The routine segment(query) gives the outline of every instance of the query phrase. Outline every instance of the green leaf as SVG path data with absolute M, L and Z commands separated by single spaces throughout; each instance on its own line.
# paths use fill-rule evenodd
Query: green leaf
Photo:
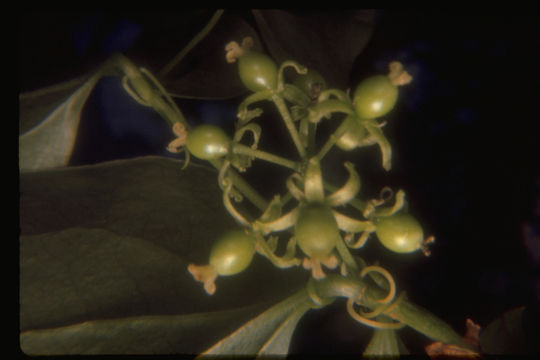
M 22 124 L 39 124 L 19 137 L 19 168 L 23 171 L 65 166 L 68 162 L 73 149 L 79 125 L 82 108 L 101 75 L 100 71 L 92 76 L 75 92 L 66 100 L 59 105 L 40 123 L 36 116 L 41 116 L 43 110 L 48 110 L 47 104 L 48 98 L 56 93 L 63 94 L 62 86 L 52 88 L 48 90 L 20 95 L 22 109 L 20 115 L 26 117 L 20 120 Z M 66 87 L 70 89 L 69 85 L 78 83 L 77 78 L 72 82 L 68 83 Z M 24 129 L 29 125 L 23 125 Z M 33 113 L 31 109 L 35 109 Z
M 206 347 L 219 339 L 237 326 L 241 320 L 253 316 L 264 309 L 265 304 L 257 304 L 253 306 L 232 310 L 182 315 L 151 315 L 88 321 L 60 327 L 26 331 L 21 334 L 20 339 L 21 348 L 27 355 L 103 354 L 198 354 Z
M 401 355 L 408 354 L 408 352 L 401 340 L 399 338 L 395 330 L 383 329 L 375 329 L 373 336 L 370 341 L 363 354 L 364 356 L 369 357 L 378 357 L 383 356 L 386 358 L 397 358 Z
M 42 89 L 19 94 L 19 134 L 23 134 L 37 125 L 74 93 L 78 88 L 88 80 L 88 75 L 77 78 Z
M 481 352 L 487 354 L 523 354 L 527 353 L 526 339 L 523 324 L 523 317 L 525 306 L 510 310 L 493 321 L 480 332 L 480 344 Z
M 201 354 L 201 359 L 207 356 L 220 355 L 249 356 L 287 355 L 291 338 L 294 330 L 299 320 L 311 307 L 311 303 L 305 290 L 303 290 L 279 303 L 245 324 L 230 335 L 219 342 Z
M 188 263 L 207 264 L 211 243 L 225 231 L 239 227 L 223 208 L 215 170 L 193 165 L 181 171 L 182 162 L 166 158 L 148 157 L 86 166 L 56 169 L 47 171 L 22 173 L 20 179 L 21 200 L 20 205 L 20 328 L 27 335 L 43 329 L 27 349 L 36 349 L 36 342 L 47 344 L 55 342 L 54 336 L 62 336 L 77 330 L 81 346 L 101 335 L 105 328 L 121 337 L 117 342 L 129 345 L 139 353 L 150 353 L 158 351 L 153 345 L 147 348 L 137 341 L 138 336 L 124 336 L 123 331 L 130 328 L 130 321 L 138 318 L 171 316 L 171 327 L 184 315 L 199 314 L 204 325 L 209 312 L 218 312 L 276 300 L 287 296 L 306 280 L 306 272 L 301 269 L 276 270 L 267 259 L 257 255 L 247 270 L 235 276 L 217 278 L 217 293 L 210 297 L 187 271 Z M 210 326 L 201 332 L 199 352 L 234 329 L 221 326 Z M 87 351 L 114 352 L 116 342 L 112 340 Z M 163 352 L 188 346 L 180 336 L 177 345 L 159 348 Z M 235 328 L 252 317 L 238 315 Z M 151 318 L 159 323 L 166 318 Z M 136 331 L 144 332 L 145 326 Z
M 127 71 L 125 64 L 130 62 L 120 55 L 115 55 L 105 62 L 94 72 L 90 75 L 80 77 L 42 89 L 19 95 L 19 130 L 21 134 L 19 138 L 19 165 L 20 171 L 31 171 L 55 168 L 67 165 L 74 147 L 79 127 L 82 111 L 87 100 L 97 83 L 103 76 L 122 75 Z
M 217 99 L 233 98 L 248 91 L 241 81 L 238 72 L 238 65 L 227 63 L 225 57 L 226 53 L 225 47 L 230 41 L 235 41 L 240 44 L 245 37 L 251 37 L 255 43 L 253 49 L 260 51 L 262 46 L 256 31 L 246 22 L 230 10 L 226 10 L 210 33 L 198 44 L 194 47 L 176 67 L 162 78 L 164 86 L 173 96 L 182 98 Z
M 346 88 L 348 84 L 350 72 L 356 58 L 368 43 L 372 32 L 374 19 L 374 10 L 351 10 L 350 14 L 326 12 L 316 12 L 306 15 L 295 15 L 290 12 L 279 10 L 252 10 L 263 38 L 272 56 L 279 62 L 287 60 L 294 60 L 305 66 L 319 71 L 325 79 L 329 87 Z

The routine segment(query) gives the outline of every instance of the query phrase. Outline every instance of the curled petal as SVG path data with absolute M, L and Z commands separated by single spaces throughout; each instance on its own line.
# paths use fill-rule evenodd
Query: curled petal
M 326 200 L 327 204 L 331 206 L 336 206 L 343 205 L 347 203 L 354 198 L 360 189 L 361 184 L 359 174 L 355 171 L 353 163 L 347 162 L 346 161 L 345 166 L 349 173 L 349 178 L 343 187 L 327 197 Z
M 298 215 L 298 208 L 295 208 L 288 213 L 282 216 L 275 220 L 268 222 L 263 222 L 259 220 L 255 221 L 252 225 L 255 231 L 259 231 L 265 234 L 272 232 L 281 231 L 285 230 L 293 226 L 296 222 Z
M 273 94 L 272 90 L 266 89 L 254 93 L 245 98 L 242 102 L 238 107 L 237 115 L 239 119 L 239 125 L 240 127 L 246 124 L 254 118 L 260 116 L 262 113 L 262 109 L 258 108 L 250 111 L 247 107 L 256 102 L 267 100 L 271 100 Z
M 229 170 L 231 162 L 226 159 L 221 166 L 218 175 L 218 184 L 223 191 L 228 187 L 230 187 L 227 190 L 230 197 L 233 197 L 236 202 L 239 202 L 243 200 L 243 196 L 241 192 L 237 191 L 234 187 L 232 187 L 233 182 L 232 177 L 233 175 Z
M 394 206 L 386 208 L 382 208 L 375 210 L 375 215 L 379 217 L 382 216 L 389 216 L 401 210 L 405 204 L 405 192 L 401 189 L 396 193 L 395 198 Z
M 351 105 L 347 103 L 340 100 L 332 99 L 328 99 L 317 103 L 316 105 L 309 109 L 309 121 L 313 123 L 317 123 L 324 117 L 326 117 L 335 112 L 339 112 L 344 113 L 348 115 L 353 115 L 355 114 L 354 110 Z
M 339 229 L 340 229 L 346 232 L 353 233 L 357 233 L 367 231 L 373 232 L 376 228 L 374 224 L 370 221 L 363 221 L 354 219 L 344 215 L 336 211 L 332 211 L 337 222 Z
M 348 247 L 352 248 L 353 249 L 357 249 L 363 247 L 369 238 L 369 235 L 372 233 L 369 231 L 364 231 L 358 238 L 356 241 L 357 242 L 351 243 L 347 242 Z
M 350 316 L 355 320 L 363 324 L 374 328 L 387 329 L 397 329 L 401 328 L 405 325 L 401 323 L 386 323 L 372 320 L 358 314 L 354 309 L 354 299 L 349 298 L 347 302 L 347 310 Z
M 343 102 L 347 104 L 351 104 L 349 95 L 345 92 L 341 90 L 337 89 L 326 89 L 328 90 L 323 90 L 320 94 L 318 98 L 318 102 L 322 102 L 328 99 L 332 96 Z
M 277 90 L 281 92 L 284 88 L 285 83 L 284 82 L 284 69 L 288 67 L 291 67 L 295 69 L 298 74 L 307 74 L 308 70 L 305 66 L 303 66 L 296 62 L 291 60 L 287 60 L 289 61 L 284 61 L 280 66 L 278 73 L 278 85 Z
M 250 123 L 250 124 L 245 125 L 238 129 L 235 133 L 233 139 L 234 142 L 239 142 L 247 131 L 251 132 L 253 136 L 253 140 L 254 140 L 251 146 L 252 149 L 256 149 L 258 145 L 260 137 L 261 131 L 262 131 L 260 126 L 259 125 L 254 123 Z
M 382 158 L 382 165 L 385 170 L 389 171 L 391 168 L 391 146 L 387 139 L 380 128 L 375 124 L 368 120 L 363 120 L 362 124 L 368 131 L 372 137 L 376 140 L 381 150 Z
M 298 174 L 296 173 L 289 176 L 289 177 L 286 181 L 286 185 L 289 192 L 293 197 L 299 201 L 303 201 L 305 200 L 305 196 L 303 191 L 296 185 L 295 180 L 297 180 L 302 181 L 302 177 Z
M 249 221 L 235 208 L 230 199 L 231 195 L 232 185 L 232 181 L 228 181 L 228 183 L 225 187 L 225 188 L 223 192 L 223 201 L 226 209 L 230 214 L 238 222 L 242 225 L 246 226 L 250 226 L 251 225 Z
M 380 266 L 373 265 L 369 266 L 363 268 L 360 274 L 360 277 L 364 277 L 367 273 L 372 272 L 376 272 L 380 274 L 385 277 L 389 285 L 389 290 L 387 295 L 385 298 L 377 300 L 377 302 L 385 304 L 390 303 L 394 299 L 396 292 L 396 287 L 394 279 L 388 271 Z

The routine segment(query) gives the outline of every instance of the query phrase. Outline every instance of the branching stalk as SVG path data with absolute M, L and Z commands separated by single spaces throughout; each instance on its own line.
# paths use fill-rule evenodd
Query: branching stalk
M 273 95 L 272 99 L 279 111 L 294 143 L 301 158 L 306 158 L 306 151 L 302 144 L 298 131 L 295 126 L 293 122 L 292 118 L 286 105 L 283 99 L 277 95 Z
M 259 159 L 279 165 L 286 167 L 295 171 L 299 171 L 300 164 L 277 155 L 273 154 L 246 146 L 241 144 L 235 144 L 232 150 L 234 154 L 239 154 L 243 155 L 252 156 Z
M 453 344 L 462 347 L 468 348 L 468 344 L 464 343 L 460 335 L 453 330 L 449 325 L 425 309 L 406 300 L 402 300 L 392 311 L 386 314 L 391 318 L 407 325 L 426 336 L 434 341 L 440 341 L 447 344 Z M 344 297 L 357 299 L 358 303 L 371 309 L 374 309 L 380 305 L 376 300 L 385 296 L 385 290 L 379 288 L 361 279 L 341 276 L 340 275 L 330 274 L 325 279 L 315 282 L 314 286 L 317 293 L 321 298 L 330 297 Z

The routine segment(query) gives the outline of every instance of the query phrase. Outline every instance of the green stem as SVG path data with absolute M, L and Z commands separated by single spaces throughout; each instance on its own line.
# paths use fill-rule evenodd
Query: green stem
M 428 337 L 434 341 L 440 341 L 447 344 L 452 344 L 467 348 L 460 335 L 455 332 L 449 325 L 434 315 L 423 308 L 403 299 L 398 306 L 387 315 L 393 319 L 400 321 Z M 358 299 L 358 302 L 367 307 L 373 309 L 380 305 L 376 300 L 385 296 L 386 291 L 361 279 L 339 276 L 341 275 L 329 274 L 325 279 L 315 282 L 314 286 L 317 293 L 321 298 L 330 297 L 342 297 Z
M 242 144 L 235 144 L 232 150 L 234 154 L 238 154 L 250 156 L 269 162 L 289 168 L 297 172 L 301 164 L 287 159 L 270 153 L 249 147 Z
M 312 156 L 315 151 L 316 145 L 316 137 L 317 123 L 308 122 L 308 152 L 309 156 Z
M 283 99 L 278 95 L 273 95 L 272 99 L 279 111 L 294 143 L 297 149 L 300 156 L 304 159 L 306 156 L 306 151 L 303 146 L 298 132 L 294 124 L 290 114 L 286 105 Z
M 189 52 L 198 43 L 208 34 L 218 21 L 224 11 L 223 9 L 218 9 L 204 28 L 176 55 L 168 64 L 163 67 L 159 74 L 160 76 L 164 76 L 174 68 Z
M 345 118 L 340 125 L 329 138 L 327 141 L 320 150 L 316 157 L 320 160 L 326 155 L 340 138 L 347 130 L 347 123 Z
M 268 202 L 253 188 L 233 169 L 229 169 L 228 174 L 233 182 L 235 188 L 239 191 L 261 211 L 265 211 L 268 206 Z M 217 159 L 208 161 L 218 170 L 222 168 L 223 160 Z

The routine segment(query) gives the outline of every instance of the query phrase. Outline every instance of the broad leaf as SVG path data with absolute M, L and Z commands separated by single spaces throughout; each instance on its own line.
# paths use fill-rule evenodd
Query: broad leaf
M 76 92 L 78 88 L 88 80 L 88 76 L 84 76 L 39 90 L 26 92 L 19 95 L 19 134 L 23 134 L 36 126 L 74 93 Z
M 170 326 L 174 327 L 180 315 L 199 314 L 204 325 L 205 313 L 239 308 L 284 298 L 306 280 L 306 272 L 298 268 L 278 271 L 263 257 L 257 256 L 246 271 L 234 276 L 217 278 L 217 293 L 210 297 L 187 271 L 187 263 L 206 264 L 212 243 L 226 230 L 237 227 L 222 205 L 215 170 L 193 165 L 184 170 L 180 161 L 165 158 L 150 157 L 92 165 L 21 174 L 20 303 L 20 326 L 24 334 L 38 334 L 31 343 L 32 349 L 36 349 L 36 341 L 45 345 L 55 342 L 54 337 L 77 331 L 81 346 L 101 336 L 104 329 L 122 337 L 117 342 L 113 340 L 98 346 L 100 352 L 115 352 L 114 344 L 123 344 L 122 349 L 130 346 L 140 354 L 158 351 L 152 347 L 143 349 L 141 344 L 128 344 L 137 338 L 122 335 L 134 318 L 152 319 L 158 322 L 166 321 L 162 316 L 172 316 Z M 199 352 L 234 329 L 215 325 L 202 332 Z M 236 327 L 250 318 L 238 315 Z M 174 345 L 160 350 L 179 349 Z M 99 351 L 87 347 L 85 351 Z
M 374 12 L 370 10 L 351 10 L 349 15 L 342 12 L 316 12 L 303 15 L 298 15 L 282 10 L 254 10 L 253 12 L 263 38 L 272 56 L 279 62 L 286 60 L 294 60 L 318 71 L 325 77 L 328 87 L 347 88 L 349 75 L 356 58 L 368 43 L 372 32 L 374 17 Z
M 283 356 L 287 354 L 291 338 L 296 325 L 305 312 L 309 310 L 311 305 L 305 289 L 272 307 L 257 317 L 249 321 L 229 336 L 201 354 L 202 358 L 211 355 L 257 356 L 278 355 Z
M 487 354 L 523 354 L 527 353 L 526 342 L 526 338 L 523 326 L 523 316 L 525 308 L 521 307 L 508 311 L 493 321 L 480 332 L 480 344 L 481 352 Z
M 268 304 L 257 304 L 248 307 L 231 310 L 181 315 L 150 315 L 86 321 L 64 326 L 44 329 L 26 331 L 21 334 L 20 339 L 21 349 L 27 354 L 40 355 L 85 354 L 187 354 L 197 355 L 207 347 L 232 331 L 244 320 L 254 316 L 265 308 Z
M 67 164 L 74 146 L 83 106 L 97 82 L 101 76 L 101 70 L 92 76 L 75 92 L 66 100 L 58 106 L 38 125 L 19 137 L 19 166 L 22 171 L 59 167 Z M 43 108 L 47 105 L 40 95 L 46 98 L 51 92 L 44 91 L 37 94 L 29 94 L 21 96 L 21 104 L 29 108 L 41 106 Z M 30 124 L 38 122 L 35 118 L 22 121 Z M 38 111 L 29 116 L 40 116 L 42 112 Z M 32 106 L 33 101 L 36 105 Z
M 62 167 L 67 165 L 75 145 L 83 109 L 88 98 L 99 80 L 104 76 L 123 76 L 125 72 L 131 70 L 127 67 L 134 66 L 120 54 L 112 57 L 90 75 L 81 77 L 46 88 L 19 95 L 19 130 L 23 134 L 19 136 L 19 165 L 20 171 L 32 171 Z

